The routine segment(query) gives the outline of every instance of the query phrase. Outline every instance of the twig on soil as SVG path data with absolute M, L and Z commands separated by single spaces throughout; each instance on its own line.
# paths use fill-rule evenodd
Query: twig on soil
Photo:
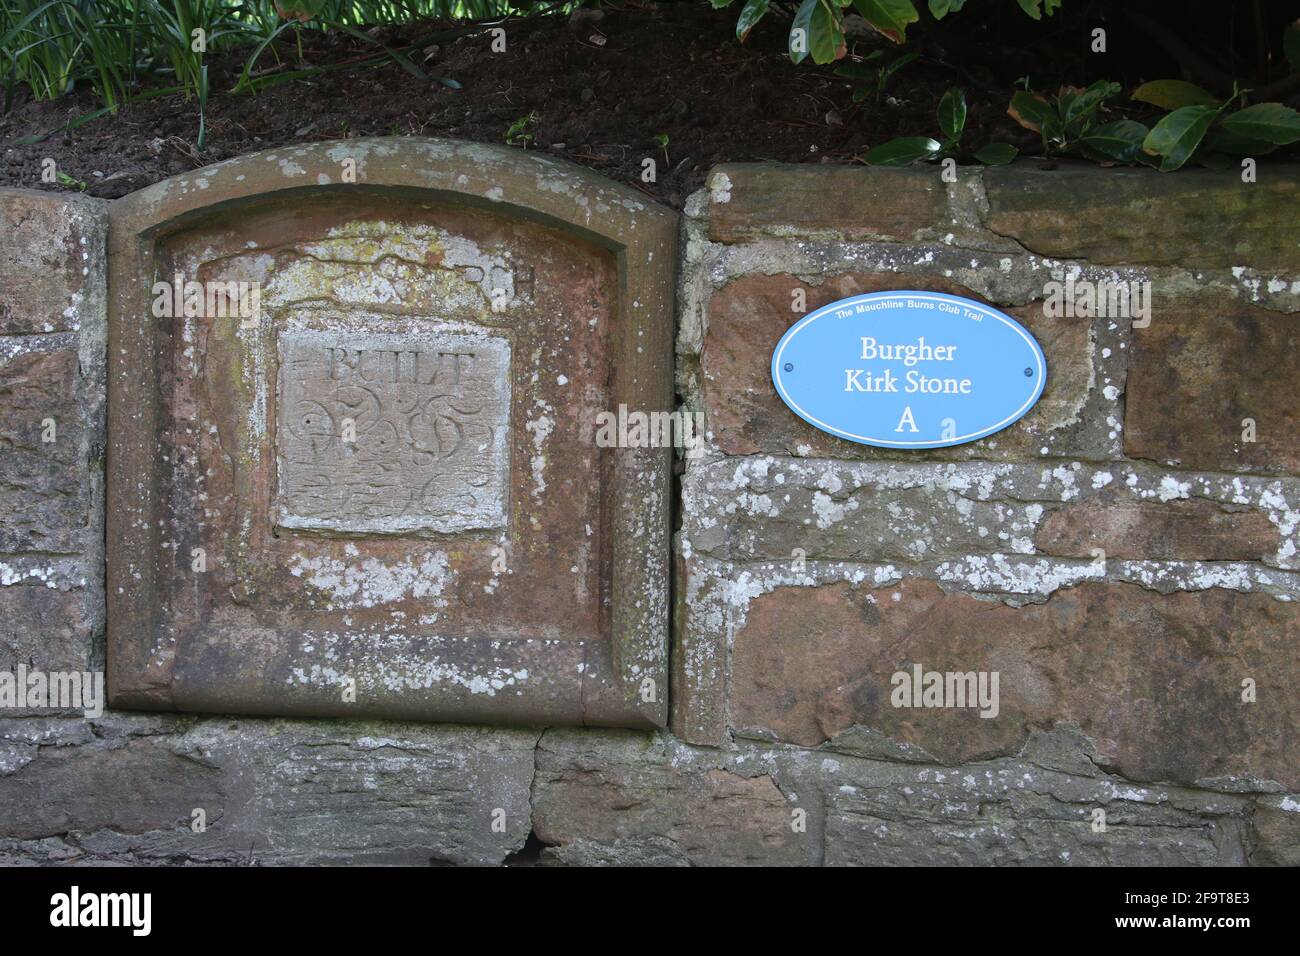
M 191 143 L 179 136 L 175 135 L 171 135 L 166 138 L 165 142 L 172 146 L 196 163 L 203 164 L 203 156 Z

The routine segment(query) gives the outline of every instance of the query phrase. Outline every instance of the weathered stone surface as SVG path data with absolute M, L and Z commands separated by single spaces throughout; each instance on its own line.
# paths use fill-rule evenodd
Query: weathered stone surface
M 1300 745 L 1292 731 L 1300 717 L 1296 696 L 1286 691 L 1300 675 L 1289 637 L 1297 628 L 1296 604 L 1218 589 L 1161 596 L 1133 585 L 1088 583 L 1056 592 L 1046 603 L 1015 608 L 944 591 L 927 581 L 907 580 L 896 587 L 856 590 L 847 585 L 777 589 L 754 599 L 734 640 L 732 709 L 736 728 L 811 747 L 860 724 L 948 763 L 1017 752 L 1033 728 L 1069 721 L 1096 743 L 1100 760 L 1131 779 L 1193 782 L 1215 778 L 1274 780 L 1293 788 L 1300 782 Z M 977 708 L 902 708 L 891 705 L 892 675 L 919 664 L 927 672 L 999 672 L 998 715 L 986 719 Z M 1258 702 L 1242 702 L 1242 686 L 1247 677 L 1258 684 Z
M 113 203 L 110 417 L 115 464 L 108 474 L 110 696 L 115 706 L 278 715 L 653 726 L 666 723 L 671 449 L 597 441 L 594 424 L 603 411 L 672 409 L 671 300 L 678 217 L 628 188 L 552 158 L 481 144 L 403 138 L 320 143 L 244 156 L 156 184 Z M 149 291 L 157 276 L 219 285 L 227 301 L 238 283 L 257 283 L 261 321 L 234 321 L 227 305 L 156 320 Z M 336 178 L 345 166 L 355 169 L 358 190 Z M 353 680 L 356 705 L 344 705 L 340 689 Z M 205 554 L 201 571 L 184 558 Z
M 62 835 L 72 830 L 96 831 L 107 828 L 126 835 L 188 827 L 192 808 L 206 807 L 224 802 L 217 770 L 170 750 L 165 740 L 144 737 L 110 742 L 97 741 L 79 746 L 42 748 L 38 756 L 15 773 L 0 777 L 0 834 L 27 840 Z
M 529 794 L 537 732 L 369 723 L 158 719 L 112 716 L 98 722 L 94 739 L 54 733 L 51 726 L 35 738 L 24 734 L 18 720 L 0 726 L 0 741 L 28 751 L 12 772 L 0 761 L 0 837 L 48 843 L 20 848 L 23 856 L 39 859 L 40 853 L 68 861 L 294 863 L 496 864 L 523 845 L 529 829 Z M 195 809 L 204 811 L 206 831 L 192 830 Z
M 555 862 L 678 865 L 800 864 L 809 861 L 806 834 L 794 833 L 791 826 L 791 806 L 768 773 L 727 762 L 724 756 L 685 747 L 665 736 L 584 731 L 548 731 L 539 744 L 534 800 L 534 830 Z
M 687 742 L 714 745 L 725 739 L 727 714 L 726 676 L 728 648 L 725 615 L 718 591 L 722 585 L 709 577 L 695 558 L 685 557 L 679 537 L 675 557 L 677 587 L 674 594 L 673 622 L 672 687 L 670 725 L 673 733 Z
M 1001 462 L 857 462 L 755 456 L 693 462 L 683 480 L 683 519 L 679 545 L 683 553 L 737 561 L 768 560 L 788 565 L 800 554 L 808 561 L 907 562 L 966 561 L 983 555 L 1052 554 L 1094 560 L 1093 548 L 1104 548 L 1110 559 L 1256 561 L 1288 570 L 1300 566 L 1300 482 L 1290 479 L 1171 472 L 1145 464 L 1059 465 Z
M 760 452 L 848 458 L 899 458 L 900 452 L 866 446 L 833 437 L 802 421 L 781 402 L 770 380 L 770 362 L 773 349 L 786 330 L 804 314 L 791 312 L 791 289 L 806 289 L 808 311 L 850 295 L 900 288 L 900 277 L 889 273 L 861 274 L 847 273 L 831 277 L 811 288 L 792 275 L 748 275 L 730 282 L 713 294 L 708 306 L 707 335 L 700 355 L 706 426 L 718 448 L 727 454 L 742 455 Z M 1029 329 L 1043 348 L 1049 367 L 1048 382 L 1042 398 L 1024 418 L 1007 429 L 980 441 L 927 453 L 936 458 L 1007 457 L 1035 454 L 1046 443 L 1064 455 L 1080 447 L 1097 447 L 1098 442 L 1085 437 L 1088 425 L 1106 435 L 1105 422 L 1080 422 L 1080 415 L 1091 392 L 1097 388 L 1090 323 L 1044 318 L 1040 304 L 1004 309 Z M 908 278 L 907 287 L 978 298 L 967 288 L 938 277 Z
M 1246 861 L 1248 820 L 1253 806 L 1249 796 L 1134 784 L 1099 770 L 1089 740 L 1070 727 L 1033 732 L 1018 756 L 946 768 L 741 741 L 719 751 L 684 747 L 665 737 L 585 732 L 547 732 L 539 750 L 539 772 L 535 793 L 536 833 L 546 845 L 543 863 L 672 865 L 690 862 L 757 862 L 775 859 L 770 852 L 746 853 L 754 832 L 730 826 L 742 843 L 719 853 L 710 830 L 722 816 L 743 808 L 753 811 L 755 829 L 768 815 L 766 799 L 755 805 L 735 793 L 735 777 L 772 783 L 784 798 L 780 813 L 771 812 L 771 826 L 782 823 L 803 854 L 781 853 L 780 860 L 790 863 L 928 865 L 1011 863 L 1045 865 L 1136 864 L 1240 865 Z M 587 828 L 575 820 L 585 812 L 592 818 Z M 805 831 L 789 826 L 798 815 Z
M 1106 558 L 1208 560 L 1260 560 L 1277 551 L 1280 539 L 1279 530 L 1263 513 L 1256 511 L 1227 511 L 1209 501 L 1099 502 L 1065 506 L 1048 511 L 1034 538 L 1035 548 L 1047 554 L 1086 558 L 1097 548 L 1104 550 Z
M 692 468 L 684 482 L 683 536 L 692 552 L 739 560 L 768 559 L 788 563 L 796 559 L 869 562 L 920 561 L 983 553 L 1032 553 L 1032 534 L 1045 509 L 1035 498 L 1050 501 L 1067 490 L 1039 468 L 1024 468 L 1024 485 L 1014 482 L 1011 466 L 926 464 L 839 463 L 812 459 L 756 458 L 724 460 Z
M 1030 734 L 1019 756 L 949 768 L 743 741 L 722 750 L 687 747 L 665 735 L 589 730 L 519 731 L 382 723 L 203 719 L 108 714 L 92 723 L 65 719 L 0 720 L 0 863 L 497 864 L 524 845 L 530 819 L 543 848 L 541 863 L 570 865 L 799 864 L 1242 864 L 1249 844 L 1255 864 L 1285 862 L 1290 856 L 1293 798 L 1248 796 L 1135 784 L 1101 771 L 1089 739 L 1067 727 Z M 204 811 L 206 831 L 192 830 L 195 809 Z M 1095 832 L 1096 810 L 1105 811 L 1105 832 Z M 791 827 L 799 810 L 807 826 Z
M 903 241 L 942 234 L 949 226 L 945 185 L 929 171 L 920 169 L 829 166 L 794 166 L 778 164 L 719 165 L 708 179 L 710 239 L 728 243 L 774 235 L 832 234 L 848 239 L 877 239 Z
M 102 669 L 103 589 L 103 513 L 105 281 L 106 212 L 103 204 L 75 196 L 0 190 L 0 670 L 13 672 L 18 664 L 47 673 Z
M 509 474 L 510 346 L 505 336 L 462 331 L 396 334 L 339 330 L 302 329 L 279 332 L 280 426 L 278 433 L 279 523 L 282 527 L 355 533 L 456 532 L 505 526 Z
M 1185 170 L 1173 177 L 1147 169 L 1111 169 L 1101 172 L 1092 167 L 1066 165 L 1050 171 L 1018 165 L 982 171 L 989 208 L 983 223 L 994 232 L 1014 239 L 1029 250 L 1040 255 L 1102 263 L 1172 265 L 1226 269 L 1242 265 L 1293 272 L 1300 266 L 1300 177 L 1283 167 L 1254 183 L 1243 183 L 1238 171 Z
M 496 864 L 523 845 L 528 832 L 529 796 L 537 732 L 391 723 L 239 722 L 226 727 L 219 723 L 202 723 L 175 744 L 177 751 L 219 765 L 230 783 L 224 814 L 231 828 L 221 839 L 226 847 L 265 847 L 260 856 L 280 862 L 331 862 Z
M 847 766 L 840 787 L 827 788 L 825 865 L 927 866 L 1080 865 L 1169 866 L 1240 865 L 1244 862 L 1245 802 L 1135 786 L 1114 778 L 1066 775 L 1019 760 L 1000 760 L 948 770 L 921 768 L 896 774 L 890 769 L 874 773 Z
M 1260 799 L 1252 816 L 1252 834 L 1254 845 L 1251 861 L 1254 865 L 1271 866 L 1300 866 L 1300 802 L 1293 796 Z
M 586 730 L 518 731 L 350 721 L 31 716 L 0 719 L 0 863 L 501 863 L 536 826 L 545 863 L 1110 864 L 1298 865 L 1295 604 L 1300 535 L 1295 408 L 1295 314 L 1284 314 L 1296 266 L 1295 183 L 1285 180 L 1240 187 L 1195 171 L 1186 177 L 1016 169 L 970 175 L 945 189 L 931 170 L 737 169 L 711 181 L 695 241 L 705 257 L 686 281 L 695 320 L 680 349 L 720 451 L 749 458 L 688 461 L 679 549 L 671 736 Z M 0 547 L 0 668 L 84 669 L 102 655 L 98 451 L 103 352 L 102 214 L 79 197 L 0 195 Z M 770 349 L 791 321 L 790 289 L 807 289 L 809 308 L 842 296 L 907 285 L 1003 302 L 1044 344 L 1053 378 L 1033 420 L 979 445 L 902 461 L 810 430 L 779 403 L 767 377 Z M 545 293 L 495 260 L 479 275 L 443 242 L 389 245 L 365 225 L 277 264 L 266 306 L 286 312 L 301 298 L 362 312 L 373 304 L 359 274 L 388 283 L 414 315 L 482 304 L 494 286 L 525 298 Z M 320 547 L 284 572 L 312 588 L 312 608 L 273 608 L 288 617 L 332 607 L 372 628 L 356 639 L 314 638 L 321 662 L 382 683 L 398 674 L 374 654 L 410 655 L 390 634 L 443 572 L 432 547 L 366 566 L 329 535 L 359 534 L 346 517 L 314 531 Z M 1157 302 L 1152 325 L 1043 319 L 1037 291 L 1056 266 L 1029 252 L 1096 263 L 1148 264 L 1184 298 Z M 929 670 L 998 670 L 1000 714 L 892 708 L 890 675 L 914 662 Z M 557 482 L 555 441 L 593 401 L 585 384 L 580 403 L 559 387 L 522 413 L 535 426 L 512 454 L 525 466 L 504 504 L 531 493 L 537 454 L 549 493 L 572 496 L 591 475 Z M 568 173 L 544 163 L 511 178 L 486 149 L 467 189 L 486 204 L 542 184 L 548 215 L 570 221 L 580 195 Z M 195 344 L 223 386 L 275 380 L 278 368 L 241 368 L 239 340 L 221 333 Z M 261 178 L 298 190 L 318 175 L 286 153 Z M 483 707 L 500 711 L 522 662 L 478 658 L 503 684 Z M 383 144 L 334 146 L 373 171 L 401 161 Z M 465 595 L 491 584 L 485 547 L 451 568 L 471 576 Z M 550 565 L 562 551 L 545 521 L 526 536 Z M 276 683 L 237 641 L 226 649 L 254 682 Z M 1176 269 L 1233 267 L 1205 293 Z M 152 193 L 176 205 L 202 188 L 193 176 Z M 236 418 L 219 388 L 186 396 Z M 590 667 L 581 642 L 565 641 L 564 668 Z M 52 407 L 61 444 L 41 444 L 38 425 Z M 454 148 L 432 144 L 426 167 L 439 176 Z M 1122 402 L 1127 402 L 1128 454 L 1150 461 L 1119 462 Z M 949 592 L 952 588 L 1003 594 L 1020 608 Z M 387 312 L 368 319 L 366 335 L 392 334 Z M 1258 444 L 1240 443 L 1242 417 L 1257 420 Z M 476 674 L 450 668 L 436 673 L 480 689 Z M 247 220 L 234 214 L 227 234 L 237 251 Z M 221 587 L 249 583 L 217 561 Z M 1258 702 L 1240 702 L 1245 676 L 1258 682 Z M 583 213 L 627 198 L 604 190 Z M 419 682 L 433 673 L 428 662 L 399 675 Z M 792 810 L 807 810 L 807 832 L 791 829 Z M 206 833 L 190 830 L 195 808 L 207 814 Z M 155 354 L 132 345 L 128 365 Z M 375 610 L 397 594 L 396 614 Z
M 91 600 L 83 590 L 64 590 L 35 583 L 0 586 L 0 670 L 11 672 L 21 663 L 32 669 L 48 672 L 84 671 L 90 665 L 92 640 L 96 637 L 103 612 L 87 607 Z
M 1127 387 L 1124 446 L 1126 455 L 1201 469 L 1276 473 L 1300 471 L 1300 407 L 1295 400 L 1295 387 L 1300 378 L 1300 317 L 1268 311 L 1229 297 L 1209 295 L 1155 301 L 1151 327 L 1135 331 Z M 1255 422 L 1255 441 L 1244 441 L 1245 418 Z
M 0 189 L 0 336 L 75 331 L 80 327 L 81 314 L 88 304 L 96 302 L 102 306 L 102 289 L 104 240 L 103 203 L 72 195 Z
M 74 553 L 82 549 L 81 537 L 91 512 L 89 476 L 83 458 L 84 424 L 78 401 L 78 356 L 74 348 L 58 347 L 48 351 L 30 347 L 26 340 L 0 340 L 0 552 Z

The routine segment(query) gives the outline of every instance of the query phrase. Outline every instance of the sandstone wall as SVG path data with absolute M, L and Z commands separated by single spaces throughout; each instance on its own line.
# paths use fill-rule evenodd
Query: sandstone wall
M 718 168 L 687 210 L 679 302 L 678 391 L 708 421 L 708 453 L 687 463 L 682 489 L 672 730 L 696 745 L 816 749 L 829 777 L 820 793 L 825 861 L 1262 861 L 1294 857 L 1300 776 L 1297 626 L 1300 437 L 1293 391 L 1300 380 L 1300 262 L 1295 171 L 1276 171 L 1256 184 L 1203 172 L 1163 177 L 1146 171 L 1024 168 L 965 170 L 949 184 L 934 171 L 736 165 Z M 995 303 L 1031 330 L 1046 352 L 1050 378 L 1040 403 L 1019 423 L 983 441 L 933 452 L 898 452 L 856 445 L 816 431 L 785 409 L 769 382 L 769 358 L 780 336 L 803 312 L 853 294 L 890 289 L 935 290 Z M 997 672 L 1001 707 L 991 719 L 972 709 L 895 707 L 890 676 L 918 666 L 938 672 Z M 1044 300 L 1065 281 L 1150 283 L 1150 314 L 1051 318 Z M 1091 827 L 1094 809 L 1105 810 L 1106 832 Z
M 1296 655 L 1300 509 L 1295 397 L 1300 300 L 1298 174 L 1265 166 L 1258 184 L 1202 173 L 1008 169 L 966 172 L 947 185 L 936 171 L 753 166 L 720 167 L 686 209 L 679 277 L 677 376 L 682 401 L 705 414 L 708 447 L 685 462 L 680 488 L 670 733 L 145 714 L 0 710 L 0 862 L 297 863 L 855 863 L 1300 864 L 1300 655 Z M 104 668 L 105 205 L 76 197 L 3 192 L 0 211 L 0 670 Z M 766 374 L 773 344 L 795 319 L 793 290 L 803 289 L 807 310 L 852 293 L 887 288 L 933 289 L 981 298 L 1016 316 L 1041 341 L 1051 370 L 1044 399 L 1021 423 L 980 443 L 929 453 L 892 453 L 840 441 L 809 428 L 778 402 Z M 1150 280 L 1155 302 L 1145 328 L 1125 318 L 1046 318 L 1043 287 L 1062 269 L 1086 278 Z M 890 675 L 912 667 L 1000 673 L 1000 713 L 892 707 Z M 1242 441 L 1244 418 L 1256 421 L 1256 442 Z

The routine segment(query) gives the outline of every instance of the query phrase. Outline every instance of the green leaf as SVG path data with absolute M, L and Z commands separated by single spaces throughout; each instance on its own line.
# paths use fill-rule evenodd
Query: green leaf
M 1293 70 L 1300 71 L 1300 19 L 1288 25 L 1283 34 L 1283 49 L 1285 58 Z
M 1221 111 L 1201 106 L 1186 106 L 1169 113 L 1154 126 L 1144 140 L 1143 149 L 1146 153 L 1161 156 L 1160 171 L 1170 171 L 1178 169 L 1188 161 Z
M 879 68 L 856 62 L 846 62 L 835 66 L 834 75 L 846 79 L 858 81 L 875 81 L 879 75 Z
M 899 43 L 904 42 L 907 25 L 919 21 L 919 16 L 911 0 L 853 0 L 853 6 L 869 25 L 894 42 Z
M 1279 146 L 1287 145 L 1300 141 L 1300 113 L 1279 103 L 1259 103 L 1230 114 L 1222 121 L 1221 128 L 1229 135 L 1248 140 L 1255 140 Z
M 792 22 L 789 40 L 790 55 L 793 62 L 800 64 L 810 53 L 815 63 L 822 64 L 832 62 L 844 55 L 846 49 L 838 9 L 833 8 L 827 0 L 803 0 Z M 802 50 L 798 38 L 802 32 Z
M 1043 132 L 1044 127 L 1054 124 L 1057 120 L 1056 110 L 1043 98 L 1026 91 L 1016 91 L 1013 95 L 1007 113 L 1022 126 L 1034 132 Z
M 962 90 L 955 87 L 948 90 L 943 96 L 938 107 L 938 121 L 940 129 L 950 140 L 958 140 L 963 132 L 967 116 L 967 104 Z
M 1019 151 L 1015 146 L 1004 143 L 990 143 L 981 148 L 974 154 L 974 158 L 979 162 L 985 165 L 1003 165 L 1009 163 L 1017 156 Z
M 1055 110 L 1045 99 L 1026 91 L 1016 91 L 1013 95 L 1007 113 L 1022 126 L 1034 132 L 1041 132 L 1044 123 L 1056 118 Z
M 1142 150 L 1143 144 L 1149 132 L 1145 125 L 1129 119 L 1120 119 L 1096 128 L 1081 137 L 1080 142 L 1092 150 L 1111 160 L 1127 163 L 1135 162 Z
M 206 139 L 206 108 L 209 90 L 208 81 L 208 64 L 203 64 L 200 68 L 197 85 L 199 120 L 199 125 L 195 145 L 196 149 L 203 150 Z
M 405 71 L 416 78 L 427 79 L 425 73 L 402 53 L 387 46 L 381 42 L 351 25 L 336 21 L 323 19 L 319 21 L 322 26 L 343 31 L 364 42 L 371 43 L 379 47 Z
M 291 21 L 285 20 L 276 27 L 274 31 L 257 45 L 246 60 L 239 79 L 231 91 L 236 92 L 242 92 L 252 88 L 250 77 L 257 60 L 265 49 L 270 46 L 282 31 L 289 27 Z
M 1237 157 L 1266 155 L 1276 150 L 1278 145 L 1269 142 L 1247 138 L 1225 130 L 1221 124 L 1211 130 L 1202 147 L 1200 152 L 1213 152 Z
M 1215 107 L 1220 101 L 1207 91 L 1193 83 L 1174 79 L 1151 81 L 1140 86 L 1130 95 L 1132 99 L 1154 105 L 1163 109 L 1172 110 L 1187 106 L 1198 106 Z
M 919 54 L 915 53 L 908 53 L 900 55 L 888 64 L 880 69 L 880 81 L 882 85 L 897 71 L 907 64 L 918 58 Z
M 899 166 L 907 165 L 918 160 L 931 158 L 938 154 L 941 149 L 941 144 L 935 140 L 927 137 L 906 137 L 894 139 L 872 149 L 865 155 L 864 160 L 868 165 Z
M 735 0 L 710 0 L 711 6 L 715 9 L 721 9 L 730 5 Z
M 1062 0 L 1018 0 L 1019 5 L 1025 13 L 1035 20 L 1040 20 L 1043 12 L 1050 16 L 1060 7 Z
M 24 17 L 10 28 L 7 32 L 0 36 L 0 49 L 7 53 L 11 52 L 11 43 L 14 37 L 18 36 L 31 21 L 40 17 L 50 8 L 62 5 L 65 0 L 50 0 L 48 2 L 27 13 Z M 20 53 L 44 43 L 48 40 L 59 38 L 46 35 L 39 41 L 24 48 Z
M 743 42 L 753 27 L 767 13 L 769 6 L 769 0 L 748 0 L 742 9 L 736 24 L 736 35 L 738 40 Z
M 1121 92 L 1121 86 L 1117 83 L 1103 80 L 1094 83 L 1080 93 L 1070 98 L 1068 105 L 1061 108 L 1060 114 L 1066 124 L 1075 123 L 1090 116 L 1097 110 L 1106 99 Z
M 928 7 L 932 16 L 937 20 L 941 19 L 949 13 L 960 11 L 964 5 L 965 0 L 928 0 Z

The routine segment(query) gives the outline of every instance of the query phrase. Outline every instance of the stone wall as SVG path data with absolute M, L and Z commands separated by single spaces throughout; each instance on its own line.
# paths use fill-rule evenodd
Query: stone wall
M 104 616 L 103 561 L 105 394 L 105 261 L 106 223 L 102 202 L 0 189 L 0 417 L 0 669 L 11 670 L 20 661 L 49 670 L 102 669 Z M 6 769 L 19 757 L 3 760 Z M 0 710 L 0 719 L 15 712 Z
M 252 863 L 1057 864 L 1300 864 L 1300 656 L 1295 653 L 1300 572 L 1300 442 L 1295 425 L 1300 264 L 1296 172 L 1265 167 L 1256 185 L 1210 175 L 1014 167 L 940 180 L 939 171 L 750 166 L 720 167 L 686 209 L 679 277 L 677 375 L 682 402 L 706 415 L 707 447 L 683 463 L 677 532 L 671 732 L 151 714 L 0 711 L 0 863 Z M 0 206 L 0 670 L 104 668 L 103 519 L 106 205 L 78 198 L 6 191 Z M 854 293 L 889 288 L 933 289 L 981 298 L 1018 318 L 1042 343 L 1051 370 L 1043 400 L 1018 424 L 979 443 L 926 453 L 885 452 L 815 432 L 780 404 L 766 375 L 773 344 L 802 311 Z M 890 705 L 891 675 L 921 664 L 926 670 L 998 672 L 1001 702 L 995 719 L 969 709 L 901 709 Z M 1120 317 L 1046 318 L 1044 288 L 1063 269 L 1092 280 L 1150 280 L 1154 298 L 1149 324 Z M 1255 420 L 1255 442 L 1242 441 L 1244 418 Z
M 679 302 L 678 391 L 707 421 L 708 452 L 687 464 L 682 489 L 672 730 L 692 744 L 787 755 L 806 748 L 822 756 L 822 851 L 826 861 L 1237 862 L 1294 859 L 1300 774 L 1298 633 L 1300 494 L 1295 386 L 1300 379 L 1300 261 L 1296 171 L 1276 171 L 1249 185 L 1230 175 L 1065 168 L 964 170 L 950 183 L 932 169 L 878 170 L 743 165 L 718 167 L 687 209 Z M 1041 401 L 1021 422 L 982 441 L 931 452 L 898 452 L 849 443 L 812 429 L 782 405 L 769 382 L 770 355 L 781 335 L 804 312 L 849 295 L 893 288 L 960 294 L 997 305 L 1035 333 L 1047 357 L 1050 378 Z M 892 675 L 923 671 L 998 674 L 999 709 L 897 707 Z M 1149 283 L 1151 312 L 1053 318 L 1046 299 L 1065 282 Z

